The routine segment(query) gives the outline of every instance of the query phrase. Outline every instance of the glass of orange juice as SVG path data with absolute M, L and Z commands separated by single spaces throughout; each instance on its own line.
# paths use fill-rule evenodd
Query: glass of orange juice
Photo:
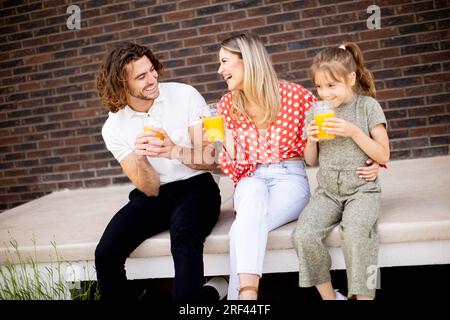
M 209 142 L 214 142 L 223 141 L 224 136 L 224 132 L 223 121 L 222 116 L 219 115 L 217 111 L 218 103 L 213 103 L 208 105 L 208 107 L 203 113 L 204 118 L 203 119 L 203 125 L 205 129 L 207 137 Z
M 330 134 L 323 130 L 323 123 L 326 118 L 330 118 L 334 117 L 334 110 L 332 107 L 332 101 L 323 100 L 321 101 L 316 101 L 313 106 L 314 118 L 316 124 L 319 128 L 319 132 L 317 136 L 317 139 L 322 140 L 326 140 L 335 138 L 334 134 Z
M 162 129 L 162 120 L 157 116 L 151 116 L 147 115 L 146 119 L 144 121 L 144 129 L 143 127 L 144 132 L 153 132 L 155 137 L 163 141 L 165 137 L 164 136 L 163 134 L 155 130 L 156 129 Z

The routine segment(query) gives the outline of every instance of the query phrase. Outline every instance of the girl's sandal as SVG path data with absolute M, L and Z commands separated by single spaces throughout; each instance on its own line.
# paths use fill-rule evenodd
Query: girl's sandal
M 255 292 L 257 297 L 258 297 L 258 288 L 254 286 L 244 286 L 239 289 L 239 296 L 240 296 L 242 292 L 250 290 L 250 291 L 254 291 Z

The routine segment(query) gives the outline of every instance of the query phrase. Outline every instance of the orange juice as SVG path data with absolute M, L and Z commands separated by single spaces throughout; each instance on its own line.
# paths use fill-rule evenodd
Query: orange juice
M 323 123 L 326 118 L 330 118 L 334 117 L 334 112 L 325 112 L 323 113 L 316 114 L 315 113 L 314 118 L 316 124 L 319 128 L 319 132 L 317 136 L 317 139 L 321 140 L 332 139 L 335 137 L 333 134 L 330 134 L 324 131 L 322 128 Z
M 155 137 L 163 141 L 165 137 L 164 136 L 162 133 L 158 132 L 152 128 L 150 127 L 144 127 L 144 132 L 153 132 Z
M 209 141 L 211 142 L 222 141 L 224 136 L 224 134 L 223 121 L 221 116 L 211 116 L 213 117 L 208 117 L 203 119 L 203 124 Z

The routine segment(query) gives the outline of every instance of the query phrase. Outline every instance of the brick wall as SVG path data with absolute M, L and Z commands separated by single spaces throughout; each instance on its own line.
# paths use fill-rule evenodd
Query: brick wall
M 166 66 L 165 81 L 181 81 L 195 86 L 208 101 L 217 100 L 227 88 L 216 73 L 218 66 L 217 43 L 232 32 L 251 30 L 263 36 L 280 77 L 311 87 L 307 70 L 316 51 L 324 47 L 337 45 L 344 40 L 352 40 L 359 43 L 376 78 L 379 99 L 389 120 L 392 155 L 393 159 L 449 155 L 450 135 L 450 1 L 409 1 L 393 0 L 349 1 L 313 0 L 293 1 L 261 0 L 229 1 L 206 0 L 186 1 L 101 1 L 32 1 L 6 0 L 0 4 L 0 211 L 59 189 L 104 186 L 127 181 L 118 164 L 104 146 L 100 132 L 107 113 L 100 105 L 95 88 L 96 71 L 106 52 L 123 39 L 150 46 Z M 368 30 L 366 23 L 368 6 L 373 4 L 381 7 L 381 30 Z M 65 12 L 70 4 L 78 5 L 81 10 L 81 30 L 69 30 L 65 24 L 70 14 Z

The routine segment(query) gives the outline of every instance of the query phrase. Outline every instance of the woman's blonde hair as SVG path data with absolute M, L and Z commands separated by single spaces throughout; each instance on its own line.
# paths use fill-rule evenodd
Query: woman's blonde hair
M 244 67 L 243 84 L 243 89 L 233 93 L 233 107 L 231 111 L 233 115 L 248 115 L 244 107 L 246 103 L 251 102 L 263 109 L 264 113 L 263 123 L 273 122 L 278 114 L 281 104 L 280 99 L 277 76 L 270 59 L 261 39 L 257 35 L 250 33 L 244 33 L 227 38 L 220 43 L 220 47 L 236 55 L 243 60 Z
M 315 76 L 318 71 L 325 71 L 333 80 L 338 81 L 344 80 L 347 81 L 347 77 L 351 72 L 355 72 L 356 78 L 354 91 L 358 94 L 366 95 L 375 98 L 376 96 L 376 90 L 374 80 L 371 72 L 366 67 L 362 53 L 358 45 L 352 42 L 344 42 L 341 46 L 337 47 L 328 48 L 321 51 L 314 57 L 313 64 L 310 70 L 310 74 L 312 82 L 315 83 Z

